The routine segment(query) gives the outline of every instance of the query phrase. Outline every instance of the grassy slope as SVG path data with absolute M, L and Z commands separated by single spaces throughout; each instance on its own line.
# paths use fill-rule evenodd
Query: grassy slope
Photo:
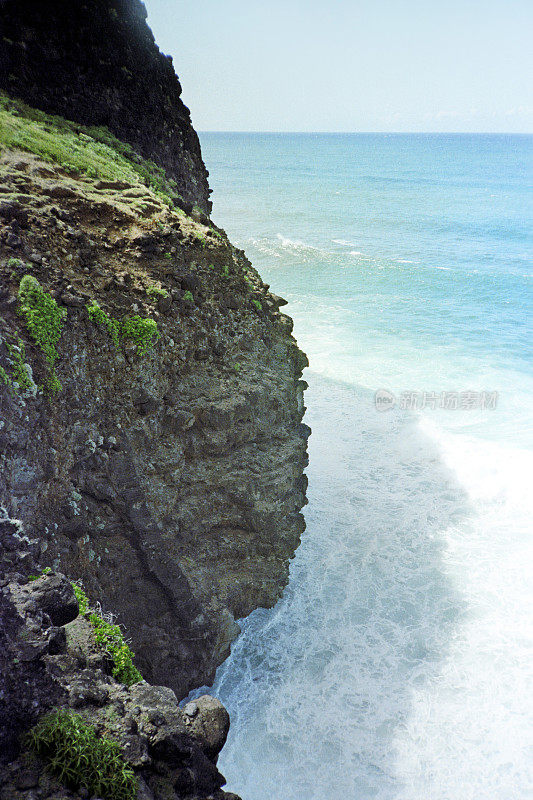
M 59 164 L 67 171 L 106 181 L 123 181 L 133 185 L 142 185 L 150 188 L 170 207 L 179 206 L 182 202 L 176 190 L 174 181 L 167 178 L 163 170 L 151 161 L 142 159 L 130 146 L 118 140 L 105 128 L 87 128 L 57 116 L 48 115 L 0 92 L 0 152 L 7 149 L 20 149 L 36 154 L 46 161 Z

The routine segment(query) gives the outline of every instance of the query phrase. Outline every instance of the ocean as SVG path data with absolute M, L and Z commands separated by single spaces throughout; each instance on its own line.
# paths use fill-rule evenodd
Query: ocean
M 245 622 L 228 661 L 219 668 L 212 692 L 226 704 L 233 723 L 218 765 L 232 790 L 252 800 L 523 800 L 532 792 L 532 648 L 533 388 L 531 315 L 533 278 L 532 211 L 533 137 L 515 135 L 261 134 L 203 134 L 200 138 L 214 193 L 214 219 L 245 252 L 274 292 L 287 298 L 299 345 L 309 356 L 306 422 L 311 426 L 307 528 L 291 567 L 290 585 L 274 610 L 257 610 Z

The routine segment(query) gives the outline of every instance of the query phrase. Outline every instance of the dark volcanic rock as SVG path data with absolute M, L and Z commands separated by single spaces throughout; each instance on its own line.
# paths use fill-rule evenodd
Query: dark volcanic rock
M 80 616 L 65 627 L 50 625 L 50 612 L 58 619 L 71 619 L 74 609 L 69 591 L 70 581 L 61 573 L 45 574 L 35 581 L 3 580 L 0 591 L 0 800 L 32 800 L 48 798 L 56 800 L 87 800 L 88 793 L 82 789 L 69 791 L 45 771 L 43 762 L 26 754 L 23 735 L 48 711 L 62 708 L 76 712 L 100 733 L 118 743 L 125 762 L 135 771 L 139 784 L 138 800 L 203 800 L 208 797 L 218 800 L 231 800 L 235 797 L 219 790 L 225 781 L 216 766 L 217 757 L 227 735 L 227 712 L 217 700 L 208 696 L 198 699 L 199 709 L 193 722 L 185 711 L 179 708 L 176 696 L 171 689 L 142 682 L 128 688 L 112 679 L 110 662 L 100 659 L 101 650 L 88 623 Z M 19 526 L 2 514 L 0 536 L 5 549 L 0 550 L 0 574 L 13 576 L 10 552 L 28 553 L 27 565 L 34 567 L 30 541 L 21 536 Z M 50 645 L 59 640 L 63 643 L 58 649 Z
M 48 614 L 53 625 L 58 626 L 63 626 L 77 617 L 79 612 L 79 605 L 74 593 L 71 582 L 62 575 L 50 573 L 37 579 L 27 586 L 25 592 L 37 608 Z
M 143 157 L 151 159 L 164 168 L 177 183 L 177 191 L 189 211 L 195 203 L 205 212 L 210 213 L 209 189 L 198 138 L 191 124 L 190 113 L 180 98 L 181 88 L 170 58 L 159 51 L 146 21 L 146 9 L 139 0 L 91 0 L 69 3 L 59 0 L 0 0 L 0 88 L 38 108 L 60 115 L 85 125 L 106 126 L 119 138 L 131 144 Z M 19 247 L 15 237 L 11 236 L 10 247 Z
M 181 698 L 198 685 L 208 685 L 239 630 L 235 621 L 259 606 L 273 606 L 287 582 L 289 565 L 303 530 L 307 426 L 300 424 L 304 410 L 300 373 L 307 362 L 290 333 L 291 320 L 268 308 L 269 295 L 245 256 L 231 246 L 224 234 L 164 207 L 155 219 L 136 216 L 134 206 L 124 207 L 111 187 L 103 200 L 88 178 L 63 178 L 70 190 L 43 208 L 39 203 L 50 187 L 61 184 L 61 172 L 26 154 L 29 199 L 16 209 L 35 221 L 25 232 L 27 253 L 42 252 L 43 262 L 15 262 L 0 236 L 0 304 L 0 366 L 11 371 L 9 346 L 22 339 L 35 387 L 21 397 L 0 380 L 0 451 L 4 460 L 0 478 L 0 502 L 40 538 L 43 564 L 83 580 L 88 593 L 115 612 L 132 640 L 141 670 L 150 682 L 171 686 Z M 58 348 L 57 370 L 63 389 L 51 398 L 37 389 L 45 382 L 45 365 L 18 312 L 17 295 L 21 276 L 30 270 L 67 313 Z M 114 319 L 136 313 L 156 319 L 160 336 L 141 357 L 127 340 L 116 347 L 105 327 L 92 322 L 84 306 L 93 299 Z M 9 192 L 16 185 L 18 154 L 0 154 L 0 180 Z M 159 295 L 146 291 L 155 286 L 173 299 L 165 314 L 160 312 Z M 51 603 L 48 607 L 55 624 L 60 624 Z M 88 256 L 81 259 L 80 244 L 87 248 Z M 263 304 L 259 314 L 251 298 Z

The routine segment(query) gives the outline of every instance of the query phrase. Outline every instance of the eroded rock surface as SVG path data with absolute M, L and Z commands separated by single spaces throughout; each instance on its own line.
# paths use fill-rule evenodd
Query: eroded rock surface
M 46 769 L 46 763 L 27 750 L 24 735 L 38 719 L 51 710 L 63 709 L 77 713 L 101 735 L 110 738 L 119 744 L 125 763 L 134 770 L 138 784 L 138 800 L 205 800 L 239 800 L 236 796 L 222 791 L 224 779 L 215 765 L 226 738 L 230 722 L 227 713 L 219 702 L 208 696 L 198 699 L 194 717 L 178 706 L 176 694 L 169 687 L 148 685 L 145 681 L 126 687 L 111 677 L 111 664 L 95 641 L 92 627 L 76 610 L 77 603 L 70 581 L 61 573 L 50 573 L 33 580 L 20 572 L 20 556 L 26 569 L 37 569 L 39 543 L 23 536 L 18 523 L 8 518 L 1 510 L 0 515 L 0 631 L 2 638 L 0 655 L 0 800 L 87 800 L 88 794 L 69 790 Z M 64 625 L 56 625 L 43 607 L 43 598 L 56 619 L 72 620 Z
M 180 698 L 192 688 L 209 682 L 238 631 L 235 621 L 257 607 L 274 605 L 286 583 L 289 563 L 303 531 L 307 426 L 301 424 L 303 411 L 301 371 L 307 362 L 291 335 L 292 322 L 279 311 L 282 299 L 272 295 L 243 254 L 229 243 L 223 231 L 167 208 L 150 190 L 77 177 L 28 153 L 6 152 L 0 158 L 0 364 L 9 370 L 16 342 L 22 341 L 32 385 L 21 393 L 0 382 L 0 502 L 42 542 L 42 562 L 84 582 L 87 592 L 117 613 L 132 640 L 140 669 L 148 680 L 172 687 Z M 56 368 L 63 389 L 53 396 L 38 389 L 46 380 L 46 364 L 18 312 L 17 294 L 23 274 L 32 274 L 66 312 Z M 133 342 L 114 343 L 107 329 L 90 318 L 86 306 L 94 301 L 114 320 L 135 314 L 155 320 L 161 337 L 142 356 Z

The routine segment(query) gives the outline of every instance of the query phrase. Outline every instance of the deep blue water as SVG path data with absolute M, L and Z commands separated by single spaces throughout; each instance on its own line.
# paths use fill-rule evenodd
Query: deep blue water
M 311 427 L 307 530 L 292 565 L 289 589 L 275 609 L 250 616 L 228 662 L 220 668 L 214 689 L 232 712 L 232 729 L 220 765 L 232 789 L 250 800 L 522 800 L 531 786 L 531 541 L 533 452 L 532 287 L 533 268 L 532 219 L 533 137 L 506 135 L 202 134 L 201 138 L 215 200 L 213 218 L 247 254 L 276 293 L 286 296 L 300 346 L 309 354 L 307 420 Z M 373 398 L 379 388 L 393 393 L 397 404 L 379 413 Z

